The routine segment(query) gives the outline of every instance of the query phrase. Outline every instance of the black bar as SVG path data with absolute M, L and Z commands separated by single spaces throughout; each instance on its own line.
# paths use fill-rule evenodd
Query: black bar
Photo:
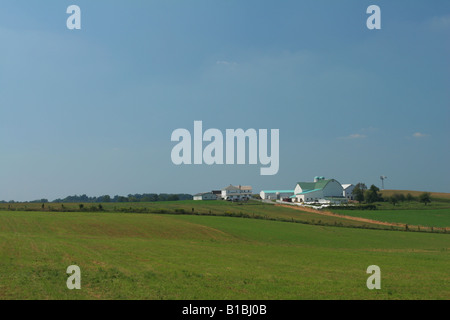
M 327 300 L 302 301 L 290 300 L 286 301 L 276 300 L 234 300 L 224 301 L 220 300 L 170 301 L 127 301 L 35 301 L 0 301 L 0 306 L 5 313 L 9 308 L 17 316 L 30 311 L 34 314 L 55 315 L 62 314 L 83 320 L 87 317 L 92 318 L 105 319 L 105 316 L 124 317 L 124 319 L 174 319 L 178 320 L 187 319 L 298 319 L 309 318 L 313 316 L 321 317 L 328 316 L 334 318 L 341 314 L 343 317 L 363 319 L 370 315 L 384 317 L 385 312 L 389 312 L 390 316 L 399 316 L 414 315 L 416 310 L 425 306 L 418 306 L 417 303 L 424 304 L 433 304 L 432 308 L 435 312 L 441 308 L 444 312 L 445 301 L 438 303 L 430 301 L 354 301 L 347 300 L 343 301 Z

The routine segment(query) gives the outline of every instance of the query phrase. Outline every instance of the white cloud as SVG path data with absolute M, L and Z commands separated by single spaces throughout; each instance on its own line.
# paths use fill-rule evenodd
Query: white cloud
M 430 20 L 429 24 L 431 28 L 438 30 L 446 29 L 450 29 L 450 15 L 446 15 L 444 16 L 434 17 Z
M 366 135 L 355 133 L 357 134 L 352 134 L 348 136 L 344 137 L 341 137 L 341 139 L 363 139 L 367 137 Z
M 416 138 L 422 138 L 430 136 L 431 135 L 419 132 L 417 132 L 413 134 L 413 137 Z

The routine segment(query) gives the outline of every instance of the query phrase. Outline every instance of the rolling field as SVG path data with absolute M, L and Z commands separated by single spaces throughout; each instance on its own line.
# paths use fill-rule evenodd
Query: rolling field
M 153 202 L 119 203 L 101 203 L 103 212 L 141 213 L 144 214 L 152 213 L 173 214 L 233 216 L 264 219 L 276 219 L 286 221 L 310 224 L 328 225 L 350 227 L 381 228 L 386 229 L 386 227 L 371 223 L 353 221 L 336 216 L 334 217 L 329 217 L 310 212 L 294 210 L 290 208 L 277 207 L 272 204 L 267 204 L 256 201 L 251 201 L 245 204 L 239 203 L 233 203 L 226 201 L 198 201 L 189 200 L 185 201 Z M 58 212 L 62 210 L 71 211 L 79 211 L 79 204 L 55 204 L 53 203 L 45 204 L 43 210 L 40 203 L 26 204 L 17 203 L 15 204 L 0 204 L 0 211 L 9 209 L 15 211 L 39 211 Z M 98 204 L 85 204 L 83 211 L 94 211 L 98 209 Z
M 344 228 L 231 217 L 185 215 L 88 212 L 31 212 L 12 211 L 0 213 L 0 299 L 450 299 L 450 243 L 448 234 L 406 232 Z M 81 268 L 82 290 L 67 290 L 65 269 L 74 263 Z M 374 264 L 381 268 L 381 290 L 368 290 L 366 268 Z

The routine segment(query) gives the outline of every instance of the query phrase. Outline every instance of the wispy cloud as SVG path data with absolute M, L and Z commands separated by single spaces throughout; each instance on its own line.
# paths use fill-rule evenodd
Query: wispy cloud
M 421 138 L 428 137 L 431 135 L 419 132 L 417 132 L 413 134 L 413 137 L 416 138 Z
M 219 65 L 234 66 L 238 65 L 237 64 L 236 62 L 223 60 L 219 60 L 215 62 L 217 63 L 215 64 Z
M 342 139 L 348 139 L 346 140 L 353 139 L 351 140 L 358 139 L 363 139 L 367 138 L 367 136 L 362 134 L 357 133 L 355 134 L 350 134 L 349 136 L 341 137 L 339 138 Z
M 432 29 L 438 30 L 449 29 L 450 29 L 450 15 L 445 15 L 443 16 L 434 17 L 430 20 L 429 25 Z

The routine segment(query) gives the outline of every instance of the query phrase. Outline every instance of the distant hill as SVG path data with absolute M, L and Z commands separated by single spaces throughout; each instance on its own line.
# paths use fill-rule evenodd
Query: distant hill
M 417 197 L 418 196 L 423 193 L 429 191 L 421 191 L 401 190 L 381 190 L 380 192 L 384 197 L 393 195 L 394 193 L 407 195 L 409 193 L 413 196 Z M 430 193 L 432 198 L 442 199 L 446 199 L 450 200 L 450 193 L 446 193 L 428 192 Z

